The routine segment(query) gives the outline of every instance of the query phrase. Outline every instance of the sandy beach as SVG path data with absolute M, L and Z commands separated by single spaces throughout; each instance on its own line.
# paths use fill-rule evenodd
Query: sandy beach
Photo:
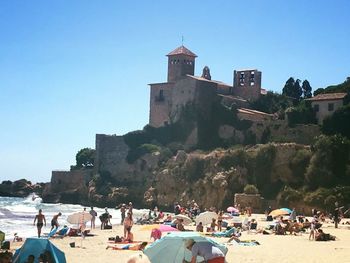
M 334 225 L 325 223 L 322 228 L 325 232 L 337 236 L 337 241 L 319 242 L 308 240 L 309 232 L 297 236 L 293 235 L 276 236 L 276 235 L 248 234 L 246 231 L 242 233 L 241 240 L 257 240 L 262 245 L 256 246 L 243 246 L 236 244 L 228 245 L 228 252 L 226 258 L 227 263 L 236 262 L 277 262 L 281 263 L 294 262 L 318 262 L 316 263 L 327 262 L 350 262 L 350 226 L 341 224 L 338 229 L 334 229 Z M 122 263 L 127 262 L 127 259 L 133 255 L 142 253 L 143 252 L 129 251 L 106 250 L 108 237 L 113 237 L 123 234 L 123 228 L 119 225 L 114 225 L 112 230 L 105 230 L 95 229 L 91 231 L 95 236 L 86 237 L 83 241 L 81 237 L 66 237 L 62 239 L 51 239 L 56 246 L 65 252 L 67 262 L 71 263 L 92 262 L 111 262 Z M 144 241 L 150 241 L 150 230 L 142 230 L 143 226 L 138 225 L 134 225 L 133 229 L 135 240 Z M 253 215 L 252 218 L 257 218 L 259 226 L 263 226 L 267 224 L 264 220 L 264 215 Z M 214 238 L 217 242 L 222 243 L 226 242 L 229 238 Z M 12 248 L 20 247 L 21 243 L 14 243 Z M 69 244 L 74 241 L 77 247 L 71 248 Z M 194 227 L 185 226 L 189 229 L 193 229 Z M 165 260 L 164 263 L 172 263 Z

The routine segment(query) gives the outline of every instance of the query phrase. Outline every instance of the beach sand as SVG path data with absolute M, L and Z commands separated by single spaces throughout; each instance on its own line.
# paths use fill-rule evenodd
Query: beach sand
M 305 233 L 299 236 L 290 235 L 280 236 L 275 235 L 249 234 L 245 231 L 240 238 L 242 240 L 256 240 L 262 245 L 256 246 L 243 246 L 236 244 L 228 246 L 228 252 L 226 258 L 227 263 L 240 262 L 275 262 L 284 263 L 291 262 L 326 263 L 335 262 L 339 263 L 346 262 L 350 262 L 350 229 L 349 225 L 339 225 L 339 229 L 335 229 L 333 224 L 325 224 L 322 228 L 325 232 L 337 236 L 337 241 L 319 242 L 308 240 L 309 232 Z M 62 239 L 51 239 L 56 246 L 65 252 L 67 261 L 69 263 L 102 262 L 109 262 L 122 263 L 126 262 L 129 257 L 143 252 L 131 251 L 106 250 L 108 237 L 114 237 L 117 235 L 123 236 L 123 228 L 119 225 L 114 225 L 112 230 L 104 230 L 96 229 L 92 230 L 93 236 L 85 238 L 83 241 L 81 237 L 66 237 Z M 134 225 L 133 230 L 135 240 L 146 241 L 150 241 L 150 231 L 141 230 L 143 226 L 138 225 Z M 253 215 L 252 218 L 258 219 L 259 227 L 267 224 L 264 220 L 264 215 Z M 226 242 L 229 238 L 213 238 L 218 242 L 222 243 Z M 76 248 L 70 248 L 70 242 L 75 242 Z M 14 246 L 18 247 L 20 243 L 15 243 Z M 165 259 L 164 263 L 172 263 Z M 192 229 L 195 227 L 185 227 Z

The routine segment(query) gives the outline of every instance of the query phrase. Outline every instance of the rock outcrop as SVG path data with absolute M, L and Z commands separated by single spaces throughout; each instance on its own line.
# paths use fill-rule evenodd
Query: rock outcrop
M 11 181 L 3 181 L 0 185 L 0 196 L 19 197 L 25 197 L 32 193 L 37 193 L 35 194 L 41 195 L 43 190 L 45 186 L 45 183 L 41 183 L 33 184 L 29 181 L 24 179 L 23 179 L 18 180 L 13 182 Z

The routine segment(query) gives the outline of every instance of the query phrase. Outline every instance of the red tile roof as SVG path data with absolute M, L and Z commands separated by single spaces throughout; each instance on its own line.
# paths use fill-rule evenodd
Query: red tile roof
M 193 57 L 197 57 L 197 55 L 192 52 L 184 46 L 183 45 L 179 47 L 174 50 L 167 55 L 168 56 L 178 55 L 182 54 Z
M 331 100 L 337 100 L 344 99 L 344 97 L 348 94 L 346 93 L 327 93 L 323 94 L 319 94 L 316 96 L 312 98 L 306 99 L 310 101 L 314 101 Z

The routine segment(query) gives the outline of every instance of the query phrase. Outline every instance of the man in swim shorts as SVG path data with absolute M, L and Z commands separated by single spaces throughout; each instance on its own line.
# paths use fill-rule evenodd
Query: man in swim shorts
M 42 213 L 42 209 L 39 209 L 39 213 L 35 216 L 34 222 L 34 226 L 37 221 L 36 227 L 37 226 L 38 236 L 40 239 L 41 231 L 41 230 L 45 222 L 45 227 L 46 225 L 46 221 L 45 217 Z

